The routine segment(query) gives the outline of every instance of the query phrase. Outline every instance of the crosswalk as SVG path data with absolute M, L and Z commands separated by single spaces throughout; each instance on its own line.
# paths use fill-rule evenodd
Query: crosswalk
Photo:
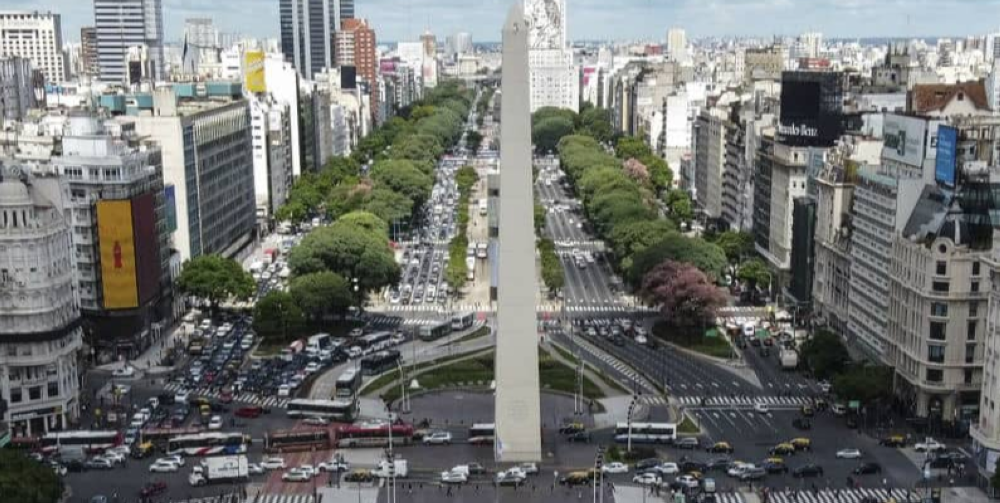
M 467 304 L 457 305 L 450 307 L 431 304 L 427 305 L 390 305 L 374 308 L 371 312 L 390 313 L 433 313 L 442 314 L 454 312 L 466 312 L 470 311 L 481 312 L 492 312 L 494 309 L 492 305 L 481 305 Z M 647 313 L 656 312 L 656 308 L 644 306 L 631 306 L 611 301 L 596 304 L 588 303 L 575 304 L 576 299 L 569 299 L 564 311 L 578 313 L 584 312 L 593 313 Z M 536 311 L 540 313 L 559 313 L 564 309 L 557 304 L 546 304 L 537 306 Z
M 891 499 L 898 503 L 915 503 L 919 501 L 918 495 L 912 491 L 895 488 L 891 489 L 879 488 L 856 488 L 852 489 L 822 489 L 815 492 L 808 490 L 802 490 L 772 491 L 764 501 L 771 503 L 860 503 L 868 501 L 885 502 Z M 727 500 L 721 499 L 724 503 Z
M 254 498 L 249 499 L 247 503 L 313 503 L 315 500 L 312 494 L 259 494 Z
M 289 399 L 273 397 L 264 397 L 256 393 L 245 392 L 236 395 L 232 398 L 234 402 L 255 405 L 270 408 L 286 408 Z M 221 394 L 218 390 L 211 389 L 206 387 L 202 387 L 193 390 L 189 390 L 193 395 L 216 399 L 220 398 Z M 174 382 L 170 382 L 164 387 L 167 391 L 175 393 L 185 388 L 181 384 Z
M 677 396 L 676 400 L 683 405 L 693 407 L 698 407 L 702 406 L 706 407 L 747 408 L 753 407 L 757 403 L 764 403 L 771 407 L 792 407 L 797 408 L 803 405 L 810 405 L 814 402 L 812 398 L 805 396 L 759 396 L 755 397 L 747 396 L 714 396 L 708 397 L 702 396 L 689 395 L 685 396 Z
M 605 244 L 601 241 L 595 240 L 555 240 L 554 243 L 557 247 L 582 247 L 603 248 Z
M 591 355 L 612 367 L 622 375 L 626 377 L 628 381 L 637 383 L 647 390 L 651 391 L 655 389 L 652 383 L 616 358 L 596 348 L 582 338 L 577 338 L 576 342 L 578 346 Z M 654 404 L 651 400 L 657 399 L 660 397 L 646 396 L 645 394 L 641 401 L 648 404 Z M 662 404 L 666 402 L 661 401 L 656 404 Z

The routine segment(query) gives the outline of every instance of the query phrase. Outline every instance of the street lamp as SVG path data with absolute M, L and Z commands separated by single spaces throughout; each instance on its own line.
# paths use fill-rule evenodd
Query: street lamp
M 411 412 L 409 398 L 407 395 L 407 378 L 406 371 L 402 363 L 402 358 L 396 361 L 400 377 L 401 397 L 402 398 L 401 405 L 401 412 L 407 414 Z
M 627 424 L 628 428 L 627 433 L 627 452 L 631 453 L 632 439 L 632 425 L 634 409 L 637 404 L 638 400 L 638 395 L 633 393 L 633 397 L 629 405 L 627 413 Z

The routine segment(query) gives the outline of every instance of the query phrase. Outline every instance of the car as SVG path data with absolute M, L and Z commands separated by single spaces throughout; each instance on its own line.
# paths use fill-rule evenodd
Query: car
M 538 467 L 536 463 L 532 463 L 523 463 L 519 464 L 516 468 L 518 469 L 526 475 L 534 475 L 539 473 Z
M 906 444 L 906 437 L 902 435 L 890 435 L 879 440 L 879 445 L 891 447 L 904 447 Z
M 617 462 L 611 462 L 603 465 L 601 468 L 604 473 L 611 474 L 621 474 L 628 473 L 629 469 L 625 463 Z
M 304 419 L 302 423 L 306 425 L 313 426 L 327 426 L 330 424 L 328 420 L 324 418 L 320 417 L 309 417 Z
M 159 458 L 154 462 L 168 462 L 176 464 L 181 467 L 185 466 L 185 460 L 182 456 L 178 455 L 172 455 L 160 458 Z
M 559 485 L 571 486 L 588 485 L 595 480 L 593 469 L 586 471 L 574 471 L 559 479 Z
M 171 473 L 179 471 L 179 465 L 173 462 L 160 461 L 158 460 L 149 467 L 149 472 L 154 473 Z
M 190 391 L 183 389 L 176 392 L 174 396 L 175 403 L 186 403 L 190 396 Z
M 348 472 L 350 464 L 341 456 L 335 456 L 327 461 L 321 462 L 317 465 L 317 469 L 321 471 L 332 472 Z
M 788 473 L 789 469 L 788 467 L 781 458 L 767 458 L 762 465 L 766 472 L 770 474 L 781 474 Z
M 659 458 L 648 458 L 638 461 L 635 465 L 635 470 L 638 472 L 642 472 L 654 469 L 663 463 Z
M 696 489 L 699 487 L 700 483 L 699 479 L 695 476 L 688 474 L 675 478 L 675 482 L 681 486 L 690 489 Z
M 62 477 L 66 476 L 69 471 L 67 467 L 62 464 L 58 462 L 52 461 L 47 462 L 57 476 Z
M 216 415 L 211 417 L 208 424 L 207 428 L 210 430 L 217 430 L 221 429 L 223 425 L 223 421 L 221 416 Z
M 576 443 L 590 443 L 591 439 L 590 433 L 586 431 L 580 431 L 575 433 L 571 434 L 566 437 L 567 442 Z
M 313 477 L 317 476 L 319 473 L 318 469 L 314 466 L 310 464 L 303 464 L 289 470 L 291 472 L 299 472 L 306 473 L 308 476 Z
M 263 459 L 260 464 L 265 470 L 286 469 L 285 459 L 278 457 L 272 457 Z
M 462 484 L 468 482 L 468 476 L 465 472 L 457 471 L 445 471 L 441 472 L 440 481 L 445 484 Z
M 739 480 L 743 481 L 754 480 L 758 480 L 764 478 L 768 472 L 764 467 L 750 467 L 742 471 L 738 476 Z
M 686 437 L 677 439 L 674 443 L 674 446 L 681 449 L 697 449 L 700 445 L 700 440 L 696 437 Z
M 85 464 L 86 469 L 97 469 L 101 470 L 112 469 L 114 465 L 112 461 L 106 458 L 100 457 L 96 458 L 89 459 Z
M 727 475 L 733 477 L 738 477 L 740 473 L 746 469 L 754 466 L 753 464 L 740 461 L 734 461 L 727 467 L 726 471 Z
M 136 372 L 135 368 L 130 365 L 125 365 L 118 368 L 113 371 L 112 374 L 115 377 L 130 378 L 134 376 Z
M 344 480 L 347 482 L 358 482 L 356 483 L 369 482 L 375 480 L 375 475 L 369 470 L 354 470 L 345 475 Z
M 810 463 L 801 466 L 793 470 L 793 477 L 797 478 L 816 477 L 823 476 L 823 468 L 815 464 Z
M 800 408 L 800 412 L 803 417 L 812 417 L 815 415 L 815 411 L 813 407 L 809 405 L 804 405 Z
M 518 485 L 522 483 L 526 480 L 526 475 L 519 470 L 511 469 L 498 473 L 495 480 L 498 485 Z
M 661 478 L 656 473 L 649 472 L 636 475 L 632 478 L 632 482 L 644 486 L 650 486 L 659 485 L 661 482 Z
M 665 462 L 654 469 L 658 472 L 663 475 L 672 475 L 680 473 L 680 468 L 677 463 L 669 462 Z
M 788 443 L 792 444 L 795 447 L 797 451 L 811 451 L 811 441 L 809 438 L 801 437 L 791 439 Z
M 250 474 L 261 474 L 265 473 L 265 469 L 259 464 L 255 463 L 250 463 L 252 464 L 248 464 L 248 470 Z
M 856 475 L 879 474 L 883 471 L 881 467 L 878 463 L 873 462 L 866 462 L 860 464 L 851 471 Z
M 92 497 L 91 497 L 89 501 L 89 503 L 110 503 L 110 499 L 107 497 L 103 495 L 96 495 Z
M 725 471 L 732 462 L 732 460 L 728 458 L 715 458 L 705 463 L 705 471 L 716 470 L 721 470 Z
M 820 381 L 817 385 L 824 394 L 829 394 L 832 389 L 832 384 L 828 381 L 823 380 L 825 381 Z
M 306 482 L 311 481 L 312 477 L 309 473 L 304 472 L 300 471 L 292 470 L 284 473 L 281 477 L 282 481 L 289 482 Z
M 717 442 L 705 450 L 711 453 L 718 453 L 731 454 L 734 452 L 734 448 L 727 442 Z
M 110 460 L 114 464 L 124 464 L 126 457 L 121 451 L 113 450 L 106 450 L 100 457 Z
M 561 425 L 559 429 L 559 433 L 564 435 L 573 434 L 587 430 L 583 423 L 576 422 L 572 422 Z
M 766 414 L 770 412 L 768 405 L 762 402 L 758 402 L 754 404 L 754 410 L 759 413 Z
M 862 457 L 862 454 L 860 450 L 855 448 L 847 448 L 836 451 L 836 458 L 841 459 L 858 459 Z
M 236 409 L 233 413 L 235 417 L 253 419 L 258 417 L 264 413 L 264 408 L 257 406 L 249 406 Z
M 922 442 L 920 442 L 914 445 L 914 449 L 918 452 L 933 452 L 947 449 L 946 446 L 932 438 L 928 437 Z
M 680 471 L 686 473 L 692 473 L 696 472 L 703 473 L 709 469 L 706 463 L 699 461 L 687 459 L 683 459 L 679 464 Z
M 139 493 L 141 498 L 150 498 L 156 495 L 166 492 L 167 488 L 167 484 L 162 481 L 153 481 L 145 484 L 141 489 Z
M 780 443 L 768 450 L 769 454 L 774 455 L 782 456 L 795 454 L 797 452 L 795 446 L 790 443 Z
M 423 443 L 426 445 L 446 445 L 450 444 L 452 440 L 452 436 L 450 432 L 444 431 L 436 431 L 423 438 Z

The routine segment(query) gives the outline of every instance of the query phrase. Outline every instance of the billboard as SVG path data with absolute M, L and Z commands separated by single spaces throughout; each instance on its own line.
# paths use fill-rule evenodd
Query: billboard
M 138 301 L 132 209 L 132 203 L 128 200 L 104 200 L 96 202 L 102 278 L 102 286 L 105 309 L 130 309 L 138 306 Z
M 783 72 L 780 102 L 780 120 L 778 125 L 779 141 L 786 145 L 801 147 L 829 147 L 835 144 L 843 128 L 841 121 L 843 94 L 840 74 L 835 72 Z
M 925 141 L 927 134 L 927 123 L 924 119 L 887 113 L 884 120 L 883 132 L 884 144 L 882 154 L 883 158 L 913 166 L 922 166 L 925 153 Z
M 248 92 L 258 93 L 262 93 L 266 92 L 265 72 L 265 54 L 261 51 L 247 51 L 245 54 L 245 63 L 244 67 L 245 81 L 245 85 Z
M 166 185 L 164 188 L 164 219 L 169 233 L 175 232 L 177 228 L 176 192 L 174 185 Z
M 950 187 L 954 187 L 956 182 L 957 158 L 957 142 L 958 136 L 957 131 L 954 127 L 943 125 L 938 126 L 936 151 L 935 172 L 935 180 L 940 183 Z
M 144 305 L 158 295 L 161 270 L 161 265 L 159 253 L 159 243 L 156 226 L 155 199 L 152 191 L 132 198 L 132 210 L 135 250 L 135 256 L 138 296 L 139 305 Z

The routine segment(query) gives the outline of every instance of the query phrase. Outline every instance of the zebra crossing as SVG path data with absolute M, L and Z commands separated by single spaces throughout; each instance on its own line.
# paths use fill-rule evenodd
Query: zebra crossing
M 647 390 L 652 391 L 656 389 L 647 379 L 616 358 L 596 348 L 590 343 L 581 338 L 577 338 L 576 341 L 578 346 L 588 353 L 610 366 L 630 381 L 637 383 Z M 645 394 L 640 400 L 643 403 L 654 405 L 667 403 L 662 398 Z
M 708 397 L 693 395 L 677 396 L 676 399 L 680 404 L 691 407 L 727 407 L 736 408 L 745 407 L 747 408 L 752 407 L 757 403 L 764 403 L 771 407 L 789 407 L 796 408 L 813 403 L 813 399 L 807 396 L 738 396 L 734 397 L 730 396 L 712 396 Z
M 270 397 L 263 397 L 256 393 L 244 392 L 233 396 L 233 401 L 270 408 L 285 408 L 289 400 L 284 398 Z M 213 399 L 219 399 L 221 395 L 219 391 L 205 387 L 201 387 L 193 390 L 189 390 L 193 395 L 206 397 Z M 167 391 L 175 393 L 184 389 L 184 386 L 175 382 L 170 382 L 164 386 Z
M 495 309 L 490 305 L 477 305 L 467 304 L 457 305 L 450 308 L 431 304 L 432 305 L 390 305 L 379 308 L 377 312 L 392 313 L 432 313 L 439 314 L 455 312 L 491 312 Z M 565 308 L 565 312 L 586 313 L 648 313 L 658 311 L 653 307 L 634 305 L 626 305 L 612 301 L 596 304 L 583 303 L 574 305 L 575 300 L 569 299 Z M 537 307 L 536 311 L 542 313 L 558 313 L 564 311 L 560 305 L 546 304 Z
M 557 247 L 584 247 L 603 248 L 605 244 L 601 241 L 595 240 L 555 240 L 554 243 Z
M 315 500 L 313 494 L 258 494 L 257 496 L 247 501 L 247 503 L 313 503 Z
M 799 490 L 771 491 L 766 498 L 760 500 L 768 503 L 865 503 L 866 501 L 885 502 L 891 499 L 898 503 L 915 503 L 920 501 L 919 496 L 912 491 L 895 488 L 891 489 L 879 488 L 855 488 L 851 489 L 822 489 L 816 492 L 809 490 Z M 742 499 L 729 501 L 743 503 Z M 719 498 L 722 503 L 727 500 Z

